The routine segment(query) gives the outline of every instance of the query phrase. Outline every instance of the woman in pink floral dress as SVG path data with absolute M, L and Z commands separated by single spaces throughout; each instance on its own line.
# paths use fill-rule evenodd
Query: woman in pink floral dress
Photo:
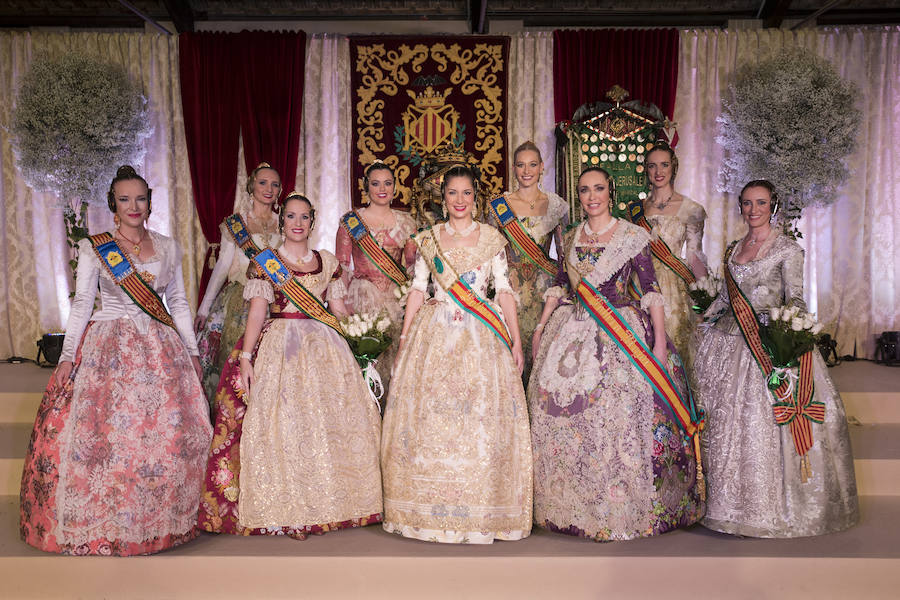
M 40 405 L 25 462 L 21 491 L 21 537 L 29 544 L 45 551 L 78 555 L 121 555 L 150 554 L 187 542 L 196 536 L 197 505 L 211 433 L 207 406 L 199 381 L 200 365 L 181 271 L 181 253 L 174 240 L 146 229 L 144 223 L 150 212 L 150 192 L 145 181 L 128 166 L 120 168 L 110 188 L 108 202 L 118 224 L 117 230 L 79 241 L 77 288 L 61 357 Z M 93 309 L 99 285 L 100 309 Z M 160 298 L 164 295 L 170 314 Z

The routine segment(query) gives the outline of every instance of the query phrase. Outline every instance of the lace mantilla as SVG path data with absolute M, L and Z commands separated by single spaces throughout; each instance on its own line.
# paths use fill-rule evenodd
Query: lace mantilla
M 584 228 L 584 223 L 580 223 L 570 235 L 570 242 L 567 254 L 567 262 L 583 277 L 596 287 L 601 285 L 613 277 L 626 263 L 643 250 L 650 242 L 650 234 L 640 227 L 620 219 L 617 227 L 609 241 L 601 244 L 605 249 L 594 265 L 587 260 L 581 261 L 577 257 L 576 246 L 588 246 L 593 245 L 579 242 L 579 238 Z

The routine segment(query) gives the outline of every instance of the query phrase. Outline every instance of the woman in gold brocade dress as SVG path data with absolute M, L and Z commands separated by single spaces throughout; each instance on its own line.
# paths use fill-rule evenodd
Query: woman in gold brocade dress
M 514 297 L 507 278 L 506 241 L 496 229 L 472 220 L 477 180 L 469 168 L 457 166 L 445 173 L 441 192 L 449 220 L 418 232 L 414 238 L 419 250 L 383 426 L 382 461 L 385 503 L 385 530 L 408 537 L 444 543 L 490 543 L 495 539 L 518 540 L 531 534 L 532 468 L 528 416 L 521 376 L 523 361 Z M 491 280 L 496 292 L 496 305 L 483 299 Z M 434 297 L 424 302 L 429 279 L 434 278 Z M 469 311 L 480 310 L 485 321 Z
M 645 166 L 650 186 L 650 194 L 644 202 L 644 213 L 652 229 L 652 233 L 664 240 L 675 256 L 682 259 L 698 280 L 706 275 L 705 257 L 702 252 L 702 240 L 706 214 L 703 206 L 675 191 L 674 184 L 678 167 L 677 155 L 667 143 L 659 141 L 647 155 Z M 690 366 L 692 353 L 690 341 L 697 319 L 691 308 L 693 302 L 689 295 L 687 285 L 677 274 L 654 256 L 652 260 L 660 289 L 665 299 L 665 329 L 686 364 Z
M 379 463 L 380 417 L 345 338 L 327 322 L 337 323 L 320 304 L 330 283 L 340 277 L 340 267 L 334 254 L 308 249 L 308 235 L 314 224 L 314 215 L 309 199 L 294 193 L 286 199 L 282 214 L 285 242 L 278 251 L 265 250 L 255 262 L 283 281 L 298 281 L 308 294 L 299 296 L 287 283 L 275 286 L 261 267 L 248 281 L 243 295 L 250 301 L 246 332 L 227 361 L 216 396 L 216 422 L 200 509 L 200 527 L 208 531 L 238 534 L 288 535 L 302 540 L 307 534 L 365 525 L 381 521 L 382 499 Z M 337 314 L 346 314 L 340 298 L 331 298 L 330 306 Z M 267 305 L 272 318 L 266 319 Z
M 234 219 L 234 214 L 220 224 L 221 238 L 218 259 L 209 279 L 203 298 L 200 303 L 194 325 L 197 332 L 201 366 L 203 370 L 202 382 L 207 398 L 212 406 L 222 369 L 236 342 L 243 332 L 246 322 L 246 310 L 243 292 L 247 279 L 247 270 L 250 259 L 237 245 L 228 225 L 228 219 Z M 258 248 L 277 247 L 280 242 L 277 214 L 273 212 L 281 194 L 281 184 L 278 172 L 266 163 L 262 163 L 248 177 L 247 190 L 251 200 L 251 209 L 237 213 L 240 217 Z
M 343 298 L 348 311 L 352 313 L 377 313 L 385 310 L 391 321 L 388 333 L 395 342 L 378 358 L 377 369 L 385 389 L 388 389 L 391 367 L 399 342 L 399 337 L 403 316 L 403 308 L 397 295 L 398 285 L 383 273 L 353 240 L 342 222 L 352 212 L 344 216 L 336 234 L 336 255 L 341 265 L 343 274 L 330 291 L 331 296 Z M 394 173 L 386 163 L 376 161 L 365 170 L 364 185 L 366 192 L 367 206 L 355 211 L 379 246 L 399 265 L 409 269 L 415 260 L 415 245 L 409 237 L 416 231 L 416 223 L 408 213 L 391 209 L 395 188 Z
M 514 172 L 518 186 L 516 190 L 506 195 L 506 199 L 521 226 L 545 253 L 549 253 L 552 241 L 559 254 L 562 228 L 568 224 L 568 204 L 555 193 L 544 191 L 539 185 L 544 166 L 539 149 L 533 142 L 527 141 L 516 148 L 514 155 Z M 542 311 L 544 293 L 553 283 L 555 273 L 547 272 L 519 248 L 511 243 L 506 248 L 510 285 L 518 297 L 518 315 L 522 338 L 525 363 L 523 380 L 527 383 L 533 359 L 531 340 Z

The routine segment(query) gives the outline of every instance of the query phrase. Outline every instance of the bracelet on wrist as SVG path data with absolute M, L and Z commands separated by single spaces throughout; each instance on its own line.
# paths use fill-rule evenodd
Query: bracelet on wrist
M 242 351 L 240 354 L 240 358 L 250 360 L 252 360 L 252 352 Z

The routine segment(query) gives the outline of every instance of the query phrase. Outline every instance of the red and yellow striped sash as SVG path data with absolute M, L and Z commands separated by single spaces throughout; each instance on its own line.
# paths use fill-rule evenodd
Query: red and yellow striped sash
M 476 317 L 483 323 L 505 344 L 509 350 L 512 346 L 512 342 L 504 322 L 496 312 L 476 293 L 462 279 L 457 279 L 450 287 L 445 290 L 458 306 Z
M 672 411 L 679 426 L 686 436 L 693 437 L 702 429 L 703 420 L 692 403 L 685 400 L 668 371 L 658 360 L 641 337 L 636 334 L 615 307 L 588 282 L 583 277 L 576 288 L 576 296 L 595 321 L 625 353 L 632 363 L 650 384 L 654 391 L 665 401 Z
M 399 264 L 382 248 L 371 234 L 360 216 L 354 211 L 350 211 L 341 217 L 341 224 L 347 232 L 351 239 L 372 263 L 386 276 L 398 286 L 402 286 L 409 281 L 409 276 L 403 267 Z
M 499 225 L 501 230 L 516 248 L 536 265 L 552 276 L 556 276 L 558 268 L 556 263 L 548 256 L 544 250 L 531 236 L 520 223 L 506 199 L 502 196 L 490 201 L 491 209 Z
M 676 256 L 661 237 L 654 235 L 649 245 L 652 253 L 656 258 L 670 269 L 688 285 L 697 281 L 689 267 L 679 258 Z M 633 222 L 652 233 L 652 228 L 642 212 L 639 216 L 635 217 Z
M 804 482 L 809 473 L 808 463 L 805 462 L 805 456 L 813 444 L 811 422 L 822 423 L 824 419 L 825 404 L 812 401 L 814 386 L 812 376 L 812 353 L 815 349 L 800 356 L 799 377 L 796 388 L 792 390 L 788 378 L 782 379 L 780 385 L 772 391 L 776 401 L 773 407 L 776 423 L 780 425 L 789 425 L 795 447 L 798 453 L 804 460 L 802 466 Z M 736 245 L 734 242 L 726 251 L 724 275 L 732 311 L 750 351 L 767 381 L 774 369 L 773 363 L 761 340 L 757 315 L 749 300 L 737 284 L 730 270 L 729 261 Z
M 114 281 L 134 302 L 142 310 L 152 318 L 168 326 L 175 328 L 174 322 L 160 297 L 150 285 L 143 280 L 126 254 L 108 232 L 88 237 L 99 260 Z
M 280 290 L 303 314 L 332 328 L 343 337 L 344 334 L 338 320 L 324 305 L 319 299 L 302 285 L 285 266 L 282 259 L 274 250 L 268 248 L 255 255 L 254 260 L 261 270 L 269 279 L 275 288 Z

